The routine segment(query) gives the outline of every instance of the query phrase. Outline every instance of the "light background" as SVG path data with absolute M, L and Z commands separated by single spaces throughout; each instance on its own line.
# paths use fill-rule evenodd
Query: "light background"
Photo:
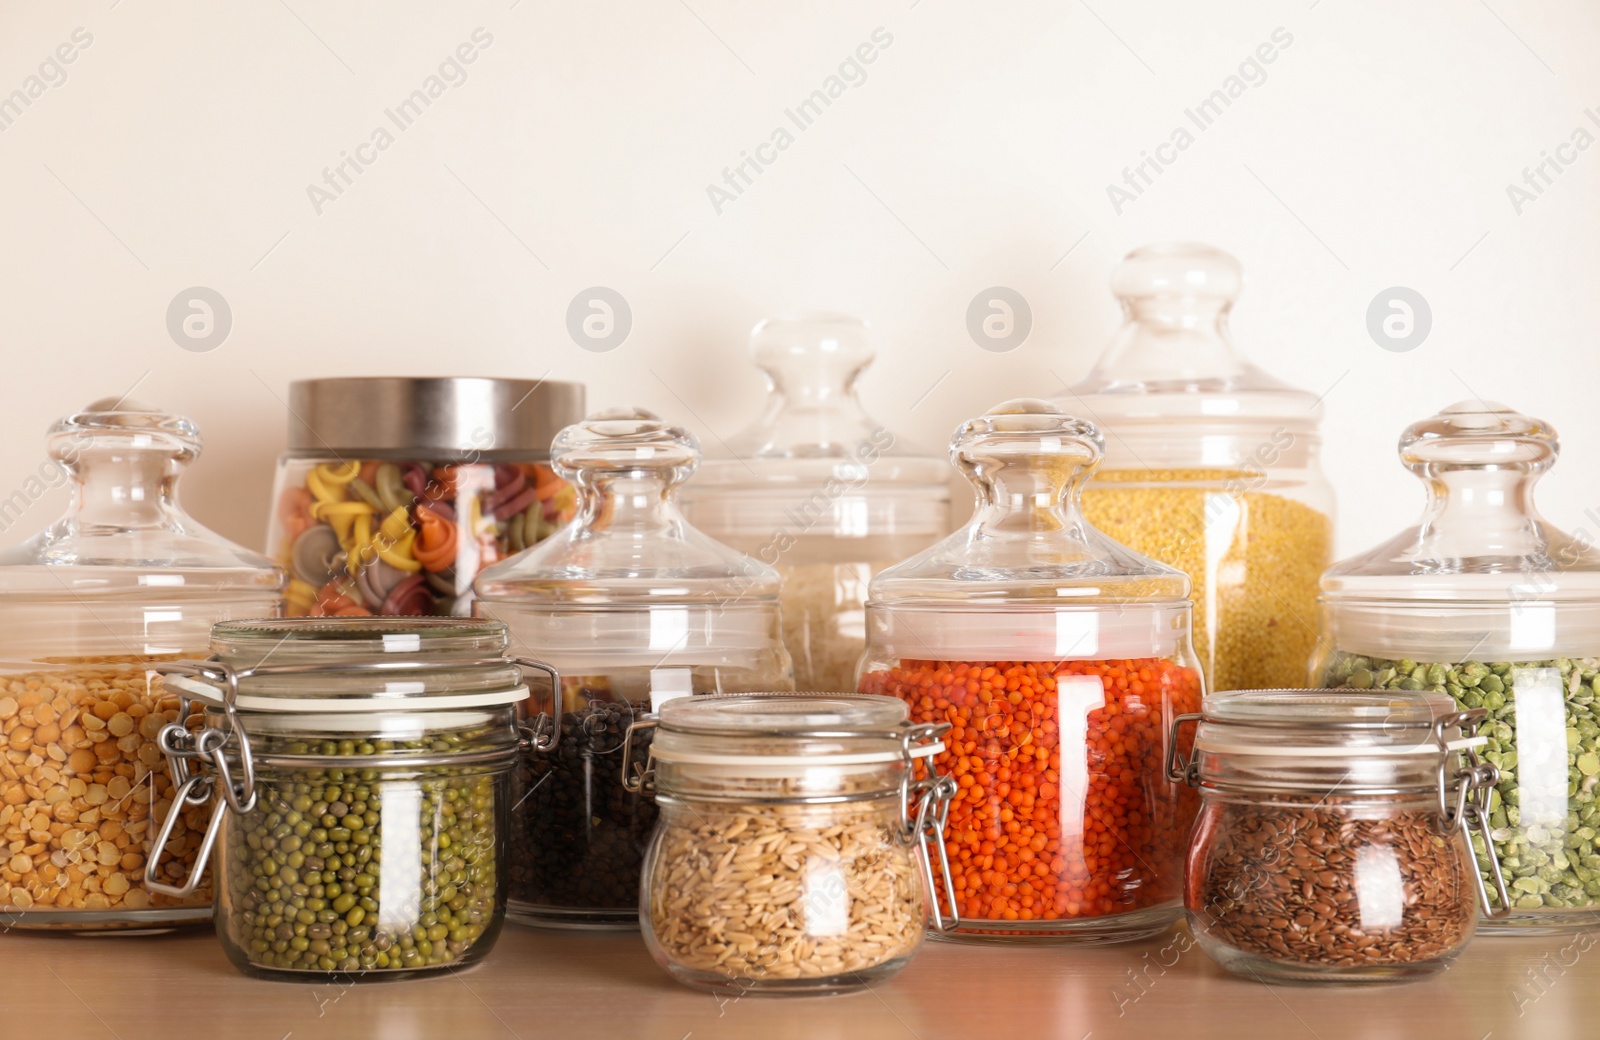
M 260 546 L 289 380 L 324 374 L 482 374 L 583 380 L 593 405 L 640 403 L 710 434 L 728 435 L 755 415 L 764 382 L 744 356 L 747 329 L 765 314 L 821 307 L 855 312 L 872 322 L 881 356 L 862 384 L 870 410 L 904 437 L 941 447 L 957 422 L 1004 398 L 1052 390 L 1086 372 L 1119 320 L 1106 277 L 1125 251 L 1150 240 L 1209 240 L 1240 256 L 1248 282 L 1234 325 L 1242 350 L 1282 378 L 1326 396 L 1326 467 L 1339 492 L 1339 553 L 1359 550 L 1415 519 L 1421 491 L 1393 457 L 1401 427 L 1476 392 L 1550 420 L 1564 434 L 1565 457 L 1540 491 L 1551 520 L 1599 535 L 1600 413 L 1593 325 L 1599 147 L 1591 148 L 1517 215 L 1506 185 L 1600 110 L 1600 6 L 1589 0 L 1194 2 L 736 2 L 729 0 L 486 3 L 110 0 L 106 3 L 0 3 L 0 95 L 18 88 L 80 26 L 94 41 L 0 136 L 0 341 L 10 393 L 0 416 L 0 499 L 38 468 L 46 425 L 94 398 L 126 392 L 197 419 L 207 448 L 184 487 L 190 511 L 229 537 Z M 455 85 L 318 216 L 305 191 L 480 26 L 494 39 Z M 1282 26 L 1294 43 L 1142 196 L 1116 215 L 1105 190 Z M 866 73 L 719 216 L 705 191 L 881 26 L 894 38 Z M 1031 337 L 1009 354 L 980 350 L 966 333 L 967 303 L 995 284 L 1021 291 L 1034 311 Z M 634 311 L 630 337 L 609 354 L 580 350 L 565 330 L 568 302 L 593 284 L 621 291 Z M 1430 338 L 1408 354 L 1380 350 L 1365 328 L 1369 301 L 1396 284 L 1419 290 L 1433 308 Z M 206 354 L 179 349 L 165 327 L 169 301 L 197 284 L 222 292 L 234 312 L 229 339 Z M 52 491 L 0 536 L 9 545 L 53 520 L 65 497 Z

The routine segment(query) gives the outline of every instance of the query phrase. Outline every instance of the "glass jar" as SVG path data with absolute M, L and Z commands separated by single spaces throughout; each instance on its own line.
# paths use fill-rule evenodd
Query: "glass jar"
M 177 495 L 179 478 L 200 452 L 200 435 L 191 421 L 122 399 L 104 399 L 55 423 L 48 432 L 49 473 L 71 481 L 71 504 L 62 519 L 0 559 L 0 840 L 0 929 L 158 931 L 211 918 L 211 892 L 205 883 L 180 899 L 148 890 L 140 884 L 157 828 L 170 824 L 166 878 L 188 872 L 205 827 L 198 809 L 175 801 L 156 738 L 163 726 L 185 721 L 178 698 L 166 689 L 153 665 L 201 652 L 214 621 L 275 614 L 285 577 L 270 561 L 205 530 L 182 510 Z
M 1112 288 L 1121 301 L 1125 322 L 1091 373 L 1056 400 L 1069 410 L 1092 418 L 1107 435 L 1107 458 L 1083 493 L 1084 513 L 1093 524 L 1136 550 L 1186 571 L 1193 586 L 1195 640 L 1203 670 L 1213 690 L 1300 686 L 1315 643 L 1317 581 L 1332 558 L 1333 493 L 1320 468 L 1320 398 L 1277 381 L 1235 352 L 1227 321 L 1243 280 L 1238 260 L 1208 245 L 1149 245 L 1128 255 L 1113 273 Z
M 288 449 L 279 462 L 267 539 L 268 553 L 291 573 L 284 611 L 290 616 L 471 615 L 471 584 L 482 568 L 540 542 L 572 518 L 576 495 L 548 466 L 550 440 L 559 429 L 583 416 L 583 386 L 545 380 L 465 378 L 362 377 L 296 381 L 290 388 Z
M 912 721 L 953 725 L 935 765 L 961 784 L 943 832 L 960 920 L 940 930 L 950 937 L 997 941 L 1112 942 L 1164 932 L 1179 915 L 1182 855 L 1198 798 L 1168 778 L 1163 765 L 1172 717 L 1199 709 L 1203 686 L 1190 643 L 1188 581 L 1182 572 L 1139 555 L 1107 537 L 1083 519 L 1078 494 L 1103 453 L 1099 430 L 1044 401 L 1018 400 L 1003 405 L 957 429 L 950 454 L 977 490 L 976 514 L 961 531 L 874 578 L 867 607 L 868 647 L 859 691 L 897 696 L 909 703 Z
M 785 644 L 793 660 L 798 690 L 852 691 L 865 642 L 864 604 L 871 575 L 933 543 L 949 531 L 948 469 L 942 459 L 907 443 L 863 412 L 855 385 L 874 355 L 864 322 L 843 315 L 766 319 L 751 332 L 751 355 L 768 376 L 770 396 L 757 423 L 724 443 L 720 455 L 709 457 L 682 494 L 685 516 L 708 534 L 777 568 L 784 582 L 781 596 Z
M 662 706 L 657 718 L 635 723 L 629 737 L 655 729 L 648 765 L 633 786 L 652 793 L 662 812 L 645 857 L 640 909 L 646 942 L 656 962 L 685 985 L 713 991 L 825 994 L 867 986 L 900 970 L 920 948 L 928 912 L 925 897 L 938 845 L 938 824 L 956 784 L 926 766 L 948 724 L 912 724 L 905 703 L 880 696 L 767 694 L 676 699 Z
M 176 899 L 192 890 L 216 845 L 217 933 L 230 960 L 248 976 L 297 980 L 357 977 L 369 981 L 470 966 L 488 954 L 503 924 L 510 771 L 521 740 L 515 706 L 528 696 L 516 664 L 507 658 L 505 626 L 493 621 L 433 618 L 331 618 L 226 622 L 213 628 L 210 659 L 167 666 L 169 684 L 205 706 L 204 729 L 167 725 L 160 737 L 180 790 L 173 796 L 211 812 L 204 845 L 187 884 L 161 886 Z
M 630 722 L 670 698 L 687 694 L 792 689 L 792 669 L 780 637 L 777 575 L 772 569 L 712 540 L 685 522 L 675 503 L 676 490 L 698 464 L 699 448 L 691 434 L 639 409 L 599 413 L 561 432 L 554 442 L 554 466 L 579 492 L 579 509 L 572 524 L 535 549 L 483 572 L 477 584 L 479 614 L 506 622 L 518 652 L 554 670 L 557 678 L 535 677 L 526 715 L 554 740 L 553 747 L 532 750 L 520 761 L 512 837 L 510 917 L 522 923 L 577 928 L 636 928 L 641 858 L 656 817 L 655 805 L 622 788 L 622 746 Z
M 1592 926 L 1600 917 L 1600 625 L 1600 557 L 1587 538 L 1570 537 L 1541 518 L 1533 503 L 1533 485 L 1556 460 L 1560 444 L 1552 427 L 1499 404 L 1474 400 L 1457 404 L 1404 430 L 1399 446 L 1400 461 L 1424 482 L 1429 500 L 1419 523 L 1377 547 L 1333 566 L 1322 579 L 1323 631 L 1313 669 L 1314 682 L 1322 686 L 1377 691 L 1424 689 L 1451 696 L 1463 709 L 1488 709 L 1476 732 L 1489 740 L 1484 757 L 1502 770 L 1492 811 L 1492 845 L 1511 880 L 1512 915 L 1486 923 L 1486 931 L 1540 931 Z M 1481 871 L 1488 874 L 1490 849 L 1475 838 Z
M 1483 720 L 1484 709 L 1461 712 L 1444 696 L 1399 690 L 1387 698 L 1298 689 L 1218 692 L 1208 699 L 1204 712 L 1174 721 L 1173 746 L 1183 723 L 1198 722 L 1191 759 L 1172 771 L 1201 789 L 1201 808 L 1187 859 L 1185 901 L 1191 931 L 1207 954 L 1232 973 L 1259 980 L 1344 982 L 1402 980 L 1441 972 L 1473 936 L 1479 903 L 1488 909 L 1491 895 L 1473 862 L 1467 834 L 1488 832 L 1488 801 L 1498 772 L 1476 754 L 1485 738 L 1462 739 L 1462 730 Z M 1490 878 L 1502 900 L 1506 890 L 1497 867 Z

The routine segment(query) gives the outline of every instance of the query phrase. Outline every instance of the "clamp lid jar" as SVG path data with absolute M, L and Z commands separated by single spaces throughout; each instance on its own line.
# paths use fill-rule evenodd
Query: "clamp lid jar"
M 857 399 L 856 384 L 875 355 L 866 324 L 850 316 L 823 314 L 762 320 L 750 334 L 750 355 L 767 374 L 770 393 L 760 418 L 713 451 L 683 493 L 685 515 L 708 534 L 777 568 L 783 579 L 782 606 L 785 644 L 794 662 L 797 689 L 844 692 L 853 689 L 864 641 L 864 603 L 871 576 L 949 533 L 949 470 L 943 459 L 912 444 L 872 419 Z
M 183 722 L 178 698 L 165 688 L 155 664 L 202 653 L 211 625 L 219 620 L 275 614 L 285 577 L 269 560 L 205 529 L 183 510 L 179 498 L 180 478 L 202 449 L 199 432 L 190 420 L 123 399 L 105 399 L 58 421 L 49 429 L 47 481 L 70 482 L 72 497 L 67 513 L 35 537 L 0 556 L 0 839 L 8 851 L 0 867 L 0 910 L 7 928 L 32 929 L 153 931 L 210 919 L 212 898 L 206 887 L 177 898 L 140 885 L 158 827 L 169 826 L 166 880 L 185 872 L 200 844 L 205 822 L 194 807 L 174 799 L 155 738 L 165 724 Z
M 826 993 L 865 986 L 902 968 L 921 946 L 935 869 L 951 888 L 938 834 L 956 783 L 930 766 L 949 725 L 912 723 L 903 702 L 881 696 L 790 694 L 687 697 L 664 704 L 656 717 L 635 723 L 629 738 L 654 729 L 646 770 L 629 784 L 653 793 L 661 813 L 644 862 L 641 915 L 646 941 L 656 961 L 681 983 L 717 992 Z M 943 909 L 933 907 L 935 921 L 947 919 Z
M 1166 930 L 1178 916 L 1182 854 L 1197 798 L 1167 778 L 1161 760 L 1172 716 L 1198 710 L 1203 687 L 1190 645 L 1188 580 L 1182 572 L 1138 554 L 1093 528 L 1082 514 L 1078 493 L 1104 452 L 1100 431 L 1048 402 L 1018 399 L 962 425 L 952 441 L 951 456 L 977 492 L 977 511 L 965 528 L 873 579 L 868 607 L 868 648 L 859 689 L 903 698 L 916 722 L 953 724 L 938 766 L 962 783 L 944 832 L 960 916 L 944 933 L 978 941 L 1103 942 L 1141 938 Z
M 1186 867 L 1185 905 L 1192 931 L 1202 948 L 1228 970 L 1252 978 L 1286 981 L 1384 981 L 1429 975 L 1445 969 L 1473 936 L 1478 909 L 1506 896 L 1505 880 L 1492 860 L 1488 886 L 1474 868 L 1469 833 L 1481 841 L 1489 832 L 1489 799 L 1498 771 L 1477 755 L 1485 740 L 1462 735 L 1484 717 L 1483 709 L 1462 712 L 1443 696 L 1401 690 L 1382 698 L 1339 691 L 1263 690 L 1214 693 L 1203 712 L 1174 720 L 1171 774 L 1201 788 L 1201 804 Z M 1187 723 L 1197 723 L 1192 758 L 1179 762 L 1176 738 Z
M 1511 915 L 1484 922 L 1487 931 L 1586 928 L 1600 907 L 1600 721 L 1595 714 L 1600 691 L 1600 557 L 1588 539 L 1566 534 L 1541 517 L 1533 501 L 1535 484 L 1557 459 L 1560 441 L 1550 425 L 1495 402 L 1463 401 L 1406 428 L 1399 441 L 1400 461 L 1423 482 L 1428 499 L 1419 522 L 1375 548 L 1332 566 L 1322 580 L 1323 631 L 1313 666 L 1314 681 L 1331 688 L 1387 694 L 1400 690 L 1426 690 L 1451 697 L 1462 710 L 1486 709 L 1476 731 L 1488 741 L 1483 756 L 1501 769 L 1491 813 L 1492 848 L 1510 876 Z M 1480 873 L 1488 876 L 1490 847 L 1478 847 Z
M 175 723 L 160 731 L 181 804 L 212 807 L 205 839 L 186 885 L 152 885 L 179 897 L 198 885 L 209 853 L 216 847 L 216 930 L 227 955 L 245 974 L 302 980 L 326 977 L 380 979 L 471 965 L 487 954 L 502 927 L 506 894 L 506 835 L 511 769 L 523 738 L 516 721 L 516 707 L 527 695 L 518 666 L 506 657 L 505 626 L 489 620 L 434 618 L 328 618 L 224 623 L 213 630 L 211 659 L 165 666 L 170 686 L 205 706 L 205 726 L 196 733 Z

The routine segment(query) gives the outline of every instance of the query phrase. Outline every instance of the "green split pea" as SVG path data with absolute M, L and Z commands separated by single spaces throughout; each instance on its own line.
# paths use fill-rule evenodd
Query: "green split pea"
M 1427 691 L 1448 694 L 1463 709 L 1485 708 L 1488 713 L 1475 732 L 1488 740 L 1480 754 L 1500 770 L 1500 782 L 1492 793 L 1491 834 L 1515 911 L 1588 910 L 1600 905 L 1600 712 L 1600 658 L 1564 659 L 1530 662 L 1426 663 L 1338 654 L 1325 673 L 1324 686 L 1353 689 Z M 1484 880 L 1490 880 L 1487 850 L 1480 834 L 1473 832 L 1472 842 Z

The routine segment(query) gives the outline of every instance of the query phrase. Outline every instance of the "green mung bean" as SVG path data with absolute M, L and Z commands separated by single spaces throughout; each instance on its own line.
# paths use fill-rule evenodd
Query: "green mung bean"
M 504 811 L 505 769 L 475 764 L 410 768 L 383 765 L 384 754 L 458 751 L 465 738 L 452 734 L 416 741 L 291 741 L 256 749 L 258 755 L 374 756 L 374 768 L 295 769 L 257 765 L 258 803 L 249 814 L 229 821 L 221 868 L 226 883 L 217 919 L 231 954 L 249 968 L 356 975 L 452 966 L 468 960 L 478 942 L 492 939 L 499 926 L 498 818 Z
M 1376 690 L 1425 690 L 1448 694 L 1463 709 L 1485 708 L 1488 713 L 1475 732 L 1487 740 L 1481 754 L 1500 770 L 1500 782 L 1492 794 L 1491 840 L 1502 867 L 1514 912 L 1589 910 L 1600 905 L 1600 658 L 1560 659 L 1530 662 L 1425 662 L 1336 654 L 1324 674 L 1324 686 Z M 1556 731 L 1557 720 L 1529 707 L 1525 719 L 1518 718 L 1518 697 L 1529 697 L 1535 685 L 1552 691 L 1558 674 L 1562 728 Z M 1548 776 L 1553 767 L 1565 776 L 1565 789 L 1532 791 L 1525 777 L 1536 770 Z M 1481 873 L 1489 880 L 1488 848 L 1477 832 L 1471 837 Z

